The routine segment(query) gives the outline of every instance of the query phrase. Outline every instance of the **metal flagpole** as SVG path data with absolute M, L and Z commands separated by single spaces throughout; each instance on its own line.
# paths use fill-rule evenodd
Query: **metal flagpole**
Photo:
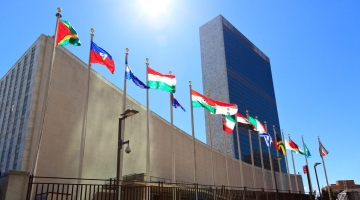
M 192 134 L 193 144 L 193 159 L 194 167 L 193 165 L 194 169 L 193 168 L 194 172 L 194 184 L 198 183 L 197 182 L 196 171 L 196 154 L 195 141 L 194 124 L 193 110 L 192 101 L 192 93 L 191 95 L 192 88 L 192 84 L 191 79 L 189 82 L 190 96 L 191 115 Z M 196 200 L 198 199 L 197 192 L 196 190 Z
M 211 153 L 211 158 L 212 172 L 213 184 L 215 187 L 215 181 L 214 168 L 213 153 L 213 145 L 212 130 L 212 116 L 210 112 L 208 112 L 209 129 L 210 133 L 210 137 Z M 207 90 L 207 95 L 210 99 L 210 92 L 211 91 Z
M 257 184 L 256 183 L 256 181 L 257 183 L 255 173 L 254 158 L 252 144 L 251 130 L 249 128 L 248 130 L 249 139 L 250 147 L 251 155 L 252 167 L 253 179 L 254 183 L 253 181 L 254 184 L 253 185 L 255 189 Z M 247 109 L 246 112 L 247 118 L 249 121 L 249 113 Z
M 262 170 L 262 174 L 264 186 L 265 189 L 267 189 L 266 179 L 264 169 L 264 164 L 263 159 L 262 148 L 260 136 L 260 135 L 259 131 L 257 135 L 258 135 L 259 146 L 260 154 L 261 162 Z M 255 116 L 256 119 L 259 117 Z
M 176 183 L 176 172 L 175 168 L 176 166 L 175 153 L 175 149 L 174 145 L 175 143 L 174 141 L 175 137 L 174 133 L 173 116 L 173 94 L 174 93 L 170 92 L 170 119 L 172 131 L 171 132 L 171 139 L 172 163 L 172 183 Z M 175 191 L 177 190 L 173 189 L 173 200 L 177 199 L 176 198 Z M 172 74 L 171 70 L 170 72 L 169 70 L 169 74 Z
M 224 132 L 223 131 L 224 137 L 223 136 L 224 144 L 224 153 L 226 166 L 227 182 L 227 186 L 230 186 L 229 178 L 228 167 L 227 150 L 227 143 L 226 134 L 228 133 Z M 220 97 L 220 101 L 222 101 L 222 97 Z
M 126 51 L 125 56 L 125 62 L 124 79 L 124 83 L 123 96 L 122 113 L 124 113 L 126 109 L 126 105 L 127 87 L 126 70 L 128 63 L 128 56 L 129 48 L 126 48 L 125 51 Z M 122 120 L 121 129 L 121 141 L 126 141 L 124 140 L 125 132 L 125 121 L 127 120 Z M 123 162 L 120 162 L 120 169 L 119 174 L 120 180 L 122 177 Z M 124 160 L 123 159 L 123 153 L 124 152 L 120 151 L 120 161 Z M 121 194 L 119 197 L 121 198 Z M 120 181 L 121 184 L 121 180 Z M 121 188 L 120 189 L 121 191 Z
M 46 85 L 45 85 L 43 101 L 40 118 L 37 136 L 36 151 L 36 152 L 32 161 L 32 162 L 30 173 L 35 175 L 36 171 L 39 154 L 39 150 L 41 145 L 41 141 L 43 133 L 45 119 L 45 115 L 47 108 L 49 92 L 51 83 L 51 79 L 52 71 L 53 66 L 56 52 L 55 49 L 57 45 L 56 43 L 56 39 L 58 34 L 58 23 L 60 19 L 63 16 L 59 13 L 63 10 L 59 7 L 60 8 L 57 8 L 58 13 L 56 13 L 56 25 L 55 30 L 54 41 L 52 51 L 52 55 L 50 61 L 50 63 L 47 75 Z
M 80 151 L 80 157 L 79 162 L 78 177 L 79 179 L 83 177 L 82 171 L 83 171 L 84 152 L 85 147 L 86 131 L 87 119 L 88 105 L 89 93 L 90 89 L 90 85 L 91 69 L 92 65 L 90 61 L 90 52 L 89 54 L 88 71 L 87 84 L 87 88 L 85 96 L 85 100 L 83 117 L 82 130 L 81 140 Z M 91 28 L 91 32 L 90 37 L 91 35 L 90 43 L 90 47 L 92 43 L 94 35 L 94 30 L 95 29 Z M 82 181 L 78 180 L 79 183 Z
M 147 88 L 146 93 L 146 101 L 147 111 L 146 116 L 147 114 L 146 121 L 146 141 L 147 146 L 146 151 L 146 178 L 147 184 L 149 187 L 150 175 L 150 147 L 149 124 L 149 91 Z M 149 62 L 148 64 L 149 58 L 146 58 L 146 85 L 148 85 L 148 70 Z
M 238 151 L 239 159 L 239 163 L 241 178 L 241 186 L 244 187 L 243 169 L 242 168 L 242 158 L 240 144 L 240 138 L 238 128 L 238 122 L 236 122 L 236 132 L 237 136 L 238 140 L 237 138 Z
M 281 168 L 280 159 L 276 159 L 278 160 L 278 164 L 280 175 L 280 181 L 282 190 L 284 190 L 284 186 L 283 181 L 282 172 Z M 276 143 L 275 145 L 277 145 L 277 138 L 277 134 L 275 129 L 275 125 L 273 125 L 273 129 L 275 140 L 274 142 Z M 279 155 L 279 151 L 277 151 L 277 157 L 281 157 Z
M 273 159 L 271 155 L 270 147 L 268 145 L 268 151 L 269 159 L 270 163 L 271 171 L 274 172 L 275 168 L 274 170 L 273 163 Z M 278 187 L 274 184 L 276 184 L 275 179 L 275 173 L 273 173 L 272 179 L 274 189 L 275 189 Z M 264 124 L 266 132 L 268 132 L 267 129 L 267 124 L 265 120 L 264 123 Z
M 291 151 L 292 160 L 293 164 L 294 173 L 295 177 L 295 180 L 297 192 L 298 194 L 299 190 L 298 186 L 297 177 L 296 170 L 294 161 L 293 152 Z M 289 138 L 289 143 L 291 141 L 290 134 L 288 134 Z
M 322 160 L 325 174 L 327 186 L 327 188 L 329 195 L 329 199 L 332 200 L 331 194 L 329 186 L 328 179 L 327 175 L 326 168 L 323 156 L 322 157 L 321 151 L 320 153 Z M 318 135 L 319 147 L 321 143 L 320 141 L 320 137 Z
M 290 178 L 290 174 L 288 166 L 288 161 L 287 154 L 288 156 L 287 152 L 285 156 L 286 162 L 286 166 L 288 177 L 289 184 L 290 190 L 290 192 L 293 191 L 292 188 L 291 179 Z M 282 142 L 284 137 L 283 131 L 284 133 L 283 128 L 281 132 L 282 138 Z M 286 149 L 285 147 L 285 151 L 286 153 Z
M 309 170 L 308 165 L 308 161 L 307 159 L 305 145 L 303 135 L 300 137 L 302 137 L 302 141 L 305 155 L 304 157 L 305 157 L 307 169 L 307 174 L 309 187 L 310 193 L 310 197 L 312 197 L 312 191 L 313 193 L 311 179 Z

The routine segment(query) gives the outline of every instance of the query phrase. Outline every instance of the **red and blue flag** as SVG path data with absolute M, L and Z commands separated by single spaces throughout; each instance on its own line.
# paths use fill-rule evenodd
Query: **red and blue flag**
M 112 74 L 114 74 L 115 69 L 115 65 L 114 61 L 109 53 L 100 47 L 98 46 L 93 42 L 91 42 L 90 55 L 90 63 L 94 63 L 101 64 L 105 66 L 109 69 Z

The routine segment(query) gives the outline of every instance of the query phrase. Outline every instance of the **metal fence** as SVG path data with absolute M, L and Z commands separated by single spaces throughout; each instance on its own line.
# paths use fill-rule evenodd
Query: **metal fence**
M 175 184 L 160 182 L 151 182 L 147 183 L 142 181 L 123 181 L 121 185 L 117 185 L 115 179 L 78 179 L 70 178 L 48 177 L 36 177 L 30 176 L 27 195 L 27 200 L 117 200 L 116 192 L 118 187 L 121 200 L 175 200 L 236 200 L 307 200 L 311 199 L 308 195 L 304 194 L 286 192 L 280 192 L 266 191 L 262 189 L 250 188 L 233 188 L 222 186 L 218 187 L 194 184 Z

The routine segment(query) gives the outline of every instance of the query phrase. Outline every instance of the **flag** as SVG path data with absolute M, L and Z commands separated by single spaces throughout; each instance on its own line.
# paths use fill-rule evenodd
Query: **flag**
M 307 158 L 311 158 L 312 157 L 310 152 L 305 143 L 304 142 L 305 155 Z
M 271 137 L 268 133 L 264 132 L 260 133 L 259 133 L 261 138 L 262 137 L 263 137 L 265 141 L 267 146 L 270 148 L 271 144 L 273 141 Z
M 304 167 L 303 165 L 303 170 L 304 174 L 307 174 L 307 165 L 305 165 Z
M 160 89 L 167 92 L 175 93 L 176 80 L 174 75 L 168 74 L 162 74 L 148 67 L 148 84 L 149 88 L 156 89 Z
M 208 110 L 211 114 L 216 114 L 231 115 L 235 115 L 237 112 L 237 105 L 235 104 L 231 104 L 218 101 L 212 99 L 204 96 L 192 89 L 191 91 L 192 99 L 192 106 L 195 107 L 203 107 Z
M 275 133 L 276 141 L 276 145 L 278 148 L 277 150 L 284 155 L 286 155 L 286 150 L 284 149 L 286 149 L 284 144 L 283 142 L 276 132 Z
M 73 27 L 72 27 L 68 21 L 64 20 L 58 20 L 57 37 L 55 40 L 57 46 L 64 46 L 68 44 L 70 44 L 76 46 L 81 46 L 81 43 L 78 37 L 77 33 Z
M 90 63 L 94 63 L 101 64 L 105 66 L 109 69 L 112 74 L 114 74 L 115 66 L 114 60 L 113 60 L 111 55 L 106 51 L 105 50 L 98 46 L 93 42 L 91 42 L 90 55 Z
M 321 157 L 328 155 L 329 153 L 325 148 L 319 140 L 319 152 Z
M 125 74 L 125 78 L 129 80 L 131 79 L 135 84 L 136 85 L 142 89 L 148 89 L 150 88 L 146 85 L 135 76 L 130 68 L 127 63 L 127 60 L 126 62 L 126 67 Z
M 289 143 L 285 138 L 285 146 L 287 150 L 290 150 L 297 154 L 305 155 L 305 154 L 298 146 L 298 145 L 291 140 L 290 141 Z
M 173 98 L 172 101 L 173 99 L 172 104 L 174 108 L 180 107 L 185 113 L 186 111 L 174 97 Z
M 246 129 L 249 129 L 253 130 L 253 127 L 249 122 L 246 117 L 245 117 L 239 113 L 237 113 L 236 116 L 236 120 L 238 124 L 238 126 Z
M 266 132 L 264 125 L 261 122 L 254 118 L 250 116 L 249 117 L 249 122 L 254 126 L 254 130 L 259 132 L 259 134 L 263 133 L 267 133 Z
M 274 147 L 277 151 L 280 151 L 280 149 L 276 142 L 273 140 L 272 139 L 272 143 Z
M 231 134 L 232 134 L 233 130 L 235 126 L 236 122 L 234 118 L 228 115 L 223 115 L 222 122 L 223 120 L 223 130 L 228 133 Z

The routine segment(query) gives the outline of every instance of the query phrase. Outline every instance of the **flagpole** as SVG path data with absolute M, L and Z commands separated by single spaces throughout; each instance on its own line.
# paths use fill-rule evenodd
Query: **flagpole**
M 288 166 L 289 164 L 288 165 L 288 160 L 287 156 L 288 154 L 286 152 L 286 147 L 285 150 L 285 155 L 286 153 L 285 157 L 286 161 L 286 166 L 288 177 L 289 184 L 290 190 L 289 188 L 290 192 L 293 191 L 292 188 L 291 179 L 290 178 L 290 174 Z M 284 138 L 284 133 L 282 132 L 284 132 L 282 128 L 281 134 L 282 136 L 282 142 Z
M 260 135 L 259 131 L 257 135 L 258 135 L 259 146 L 260 154 L 261 161 L 262 171 L 262 176 L 265 190 L 266 188 L 267 190 L 266 177 L 265 179 L 264 164 L 263 159 L 262 148 L 260 136 Z M 256 119 L 259 117 L 255 116 Z
M 294 173 L 295 177 L 295 181 L 296 185 L 297 193 L 299 193 L 299 191 L 297 179 L 297 175 L 294 161 L 293 152 L 292 150 L 291 153 L 292 158 Z M 290 134 L 288 134 L 289 138 L 289 143 L 291 141 Z
M 305 145 L 303 135 L 301 135 L 303 145 L 305 156 L 304 156 L 306 161 L 307 171 L 307 175 L 309 187 L 310 193 L 310 197 L 312 197 L 312 191 L 313 193 L 312 187 L 311 178 L 308 165 L 308 161 L 307 158 Z
M 244 187 L 243 169 L 242 166 L 242 158 L 240 144 L 240 138 L 238 128 L 238 122 L 236 122 L 236 129 L 237 139 L 238 137 L 237 141 L 238 151 L 239 159 L 239 163 L 241 178 L 241 186 Z
M 268 152 L 270 163 L 271 171 L 274 172 L 275 170 L 273 166 L 273 159 L 271 155 L 270 148 L 270 144 L 268 147 Z M 277 174 L 273 173 L 272 180 L 274 188 L 274 189 L 277 188 L 275 181 L 275 175 Z M 267 124 L 265 120 L 264 123 L 264 124 L 266 132 L 268 132 L 267 129 Z
M 213 184 L 215 187 L 215 180 L 214 169 L 213 154 L 213 144 L 212 129 L 212 116 L 210 112 L 208 112 L 208 118 L 210 137 L 211 153 L 211 158 L 212 172 Z M 210 92 L 211 91 L 207 90 L 207 95 L 210 99 Z
M 250 144 L 251 158 L 252 166 L 253 180 L 254 182 L 253 187 L 256 188 L 256 182 L 257 182 L 256 180 L 255 173 L 254 158 L 252 144 L 251 131 L 252 130 L 248 129 L 249 140 Z M 249 113 L 247 109 L 246 112 L 247 118 L 249 121 Z
M 82 172 L 83 170 L 84 153 L 86 136 L 87 115 L 88 109 L 88 101 L 89 97 L 90 85 L 91 69 L 92 65 L 90 61 L 90 52 L 89 54 L 88 71 L 87 84 L 87 88 L 85 96 L 85 100 L 83 117 L 82 130 L 81 140 L 80 151 L 79 167 L 78 172 L 78 177 L 80 180 L 83 176 Z M 90 47 L 92 43 L 94 35 L 94 30 L 95 29 L 91 28 L 91 32 L 90 37 L 91 35 L 90 43 Z M 79 183 L 82 181 L 78 180 Z
M 63 10 L 59 7 L 60 8 L 57 8 L 58 13 L 56 13 L 56 23 L 54 39 L 51 56 L 49 68 L 48 70 L 46 83 L 44 91 L 43 103 L 42 105 L 40 118 L 38 131 L 37 135 L 36 152 L 32 161 L 32 163 L 30 173 L 34 175 L 35 174 L 38 162 L 39 154 L 39 150 L 41 145 L 41 141 L 43 133 L 45 119 L 45 115 L 47 108 L 49 92 L 49 89 L 51 84 L 51 80 L 52 70 L 54 62 L 55 56 L 56 51 L 55 51 L 57 44 L 56 45 L 56 40 L 58 33 L 58 23 L 60 19 L 63 16 L 59 13 Z
M 147 111 L 146 116 L 147 114 L 146 121 L 146 125 L 147 123 L 146 130 L 146 134 L 147 132 L 146 138 L 146 142 L 147 146 L 146 151 L 146 176 L 147 186 L 149 186 L 150 176 L 150 144 L 149 127 L 149 91 L 147 88 L 146 93 L 146 101 Z M 148 85 L 148 74 L 149 58 L 146 58 L 146 85 Z
M 280 159 L 277 159 L 278 161 L 279 170 L 280 174 L 280 181 L 282 190 L 284 190 L 284 186 L 283 181 L 282 172 L 281 168 Z M 275 138 L 275 141 L 273 142 L 276 142 L 275 146 L 276 144 L 277 146 L 277 134 L 275 129 L 275 125 L 273 125 L 273 130 Z M 281 157 L 279 155 L 279 151 L 277 151 L 277 157 Z
M 173 94 L 174 93 L 170 92 L 170 119 L 172 131 L 171 136 L 171 140 L 172 156 L 172 183 L 174 183 L 176 182 L 175 166 L 175 156 L 174 143 L 175 145 L 174 138 L 175 140 L 174 132 L 173 115 Z M 170 72 L 169 70 L 169 74 L 172 74 L 171 70 Z
M 227 182 L 227 186 L 230 186 L 229 178 L 228 167 L 227 151 L 227 141 L 226 134 L 228 134 L 224 131 L 223 133 L 224 135 L 223 139 L 224 143 L 224 152 L 226 167 Z M 222 97 L 220 97 L 220 101 L 222 101 Z
M 328 194 L 329 192 L 329 199 L 332 200 L 331 192 L 329 186 L 328 179 L 327 175 L 326 168 L 323 156 L 322 155 L 320 151 L 320 154 L 322 159 L 324 171 L 326 179 Z M 321 143 L 320 141 L 320 137 L 318 135 L 319 147 Z
M 193 159 L 194 167 L 193 165 L 194 175 L 194 184 L 198 183 L 197 182 L 196 171 L 196 154 L 195 141 L 194 124 L 193 110 L 192 101 L 192 93 L 191 95 L 192 88 L 192 84 L 191 79 L 189 82 L 190 96 L 191 115 L 192 134 L 193 146 Z M 198 199 L 197 192 L 196 190 L 196 200 Z
M 126 48 L 125 51 L 125 62 L 124 79 L 123 97 L 122 110 L 121 114 L 122 113 L 124 113 L 126 109 L 126 103 L 127 89 L 127 85 L 126 72 L 128 61 L 128 54 L 129 48 Z M 122 120 L 121 133 L 121 141 L 124 141 L 125 131 L 125 120 Z M 122 176 L 123 162 L 120 162 L 120 167 L 119 174 L 120 180 L 121 178 L 122 180 Z M 121 150 L 120 152 L 120 161 L 124 160 L 123 159 L 123 154 Z M 118 197 L 121 198 L 121 196 Z M 121 180 L 120 181 L 121 184 Z M 121 188 L 120 189 L 121 191 Z

